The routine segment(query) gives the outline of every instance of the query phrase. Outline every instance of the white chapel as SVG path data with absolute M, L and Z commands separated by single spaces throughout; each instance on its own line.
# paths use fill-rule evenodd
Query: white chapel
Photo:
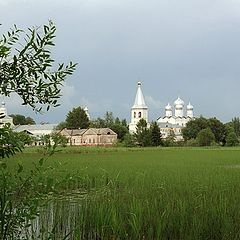
M 177 140 L 182 140 L 182 128 L 186 126 L 187 122 L 188 122 L 192 119 L 194 119 L 193 108 L 193 107 L 189 101 L 189 103 L 186 107 L 186 110 L 184 107 L 184 102 L 179 96 L 174 102 L 174 110 L 173 108 L 168 102 L 168 104 L 165 108 L 165 116 L 157 118 L 158 127 L 159 125 L 161 132 L 163 138 L 165 138 L 169 135 L 170 131 L 173 131 Z

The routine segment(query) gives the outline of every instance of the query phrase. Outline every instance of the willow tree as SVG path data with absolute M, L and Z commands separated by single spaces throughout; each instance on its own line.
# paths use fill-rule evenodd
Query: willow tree
M 17 28 L 16 26 L 0 38 L 0 94 L 9 97 L 12 93 L 16 93 L 22 100 L 22 104 L 30 106 L 34 111 L 39 112 L 50 109 L 50 107 L 57 107 L 59 104 L 58 100 L 61 95 L 61 87 L 67 76 L 72 75 L 77 65 L 71 62 L 66 65 L 62 63 L 57 65 L 51 56 L 51 49 L 54 45 L 53 41 L 55 37 L 56 27 L 52 22 L 50 22 L 42 28 L 33 27 L 25 31 Z M 37 178 L 36 175 L 40 176 L 41 172 L 41 166 L 43 166 L 44 158 L 41 158 L 35 169 L 28 174 L 20 175 L 24 168 L 20 163 L 15 174 L 12 170 L 8 170 L 8 163 L 6 159 L 22 149 L 23 145 L 17 134 L 12 131 L 9 125 L 5 125 L 0 128 L 0 159 L 0 198 L 0 239 L 22 239 L 21 230 L 29 227 L 30 220 L 38 215 L 38 200 L 34 199 L 34 195 L 52 188 L 48 183 L 52 183 L 53 179 L 49 179 L 50 175 L 45 178 Z M 40 190 L 39 185 L 47 187 Z M 0 118 L 5 117 L 1 113 Z M 42 179 L 44 182 L 38 182 Z
M 49 109 L 51 105 L 55 107 L 59 105 L 57 101 L 61 95 L 61 91 L 60 89 L 67 76 L 72 74 L 75 69 L 76 65 L 71 62 L 66 65 L 62 63 L 55 68 L 53 66 L 55 62 L 51 56 L 51 47 L 55 45 L 53 41 L 55 37 L 56 27 L 51 21 L 43 27 L 43 31 L 39 28 L 34 27 L 30 28 L 26 31 L 19 29 L 15 26 L 0 39 L 0 94 L 7 96 L 14 92 L 18 94 L 22 100 L 22 104 L 31 106 L 35 111 L 41 111 L 44 104 Z
M 42 27 L 44 28 L 35 27 L 29 28 L 26 31 L 18 28 L 15 26 L 0 38 L 0 95 L 10 97 L 12 93 L 16 93 L 22 100 L 22 104 L 30 106 L 34 111 L 39 112 L 43 111 L 45 108 L 47 111 L 52 107 L 60 106 L 58 101 L 61 95 L 61 88 L 67 76 L 72 74 L 76 68 L 76 64 L 71 62 L 65 65 L 64 63 L 56 64 L 51 55 L 51 50 L 54 45 L 54 40 L 56 31 L 56 27 L 53 22 L 49 21 L 50 22 Z M 6 141 L 0 144 L 1 155 L 4 156 L 3 152 L 6 147 Z M 4 138 L 7 131 L 2 131 L 1 138 Z

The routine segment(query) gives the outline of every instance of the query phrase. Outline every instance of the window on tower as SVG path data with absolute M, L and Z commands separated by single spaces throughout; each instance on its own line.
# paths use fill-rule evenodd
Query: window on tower
M 136 112 L 134 112 L 134 118 L 136 118 Z
M 138 118 L 141 118 L 141 112 L 138 113 Z

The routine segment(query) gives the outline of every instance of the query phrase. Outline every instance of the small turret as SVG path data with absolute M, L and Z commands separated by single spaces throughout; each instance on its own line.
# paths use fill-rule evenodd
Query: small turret
M 189 104 L 187 106 L 187 117 L 192 118 L 193 118 L 193 107 L 189 101 Z
M 90 117 L 87 106 L 84 108 L 84 110 L 85 112 L 89 120 L 90 120 Z
M 170 117 L 172 117 L 172 108 L 170 104 L 168 102 L 168 104 L 165 108 L 165 116 Z

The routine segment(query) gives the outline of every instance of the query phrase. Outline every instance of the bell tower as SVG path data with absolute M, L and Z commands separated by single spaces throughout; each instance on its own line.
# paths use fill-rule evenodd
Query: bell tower
M 148 124 L 148 108 L 146 104 L 145 103 L 144 97 L 141 88 L 141 82 L 138 82 L 137 87 L 137 91 L 134 104 L 131 109 L 131 121 L 129 125 L 129 132 L 131 133 L 135 133 L 136 131 L 136 126 L 140 119 L 144 119 Z

